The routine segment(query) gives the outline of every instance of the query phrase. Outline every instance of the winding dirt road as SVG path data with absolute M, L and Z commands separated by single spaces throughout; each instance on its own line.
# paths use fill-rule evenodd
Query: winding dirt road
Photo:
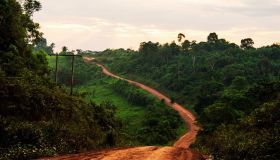
M 178 139 L 173 146 L 160 147 L 156 146 L 147 146 L 139 147 L 123 148 L 115 149 L 100 151 L 96 151 L 80 154 L 72 155 L 68 155 L 60 157 L 50 158 L 46 158 L 44 159 L 61 160 L 197 160 L 202 159 L 202 156 L 194 151 L 188 148 L 195 140 L 199 127 L 195 123 L 196 118 L 192 113 L 180 105 L 176 103 L 171 103 L 169 98 L 156 90 L 152 88 L 137 82 L 120 77 L 108 71 L 104 66 L 100 64 L 94 63 L 95 64 L 102 68 L 103 73 L 109 76 L 119 79 L 124 80 L 147 91 L 155 96 L 159 99 L 165 101 L 166 105 L 170 106 L 175 110 L 179 112 L 180 115 L 188 127 L 188 132 Z M 84 57 L 85 62 L 92 62 L 92 58 Z

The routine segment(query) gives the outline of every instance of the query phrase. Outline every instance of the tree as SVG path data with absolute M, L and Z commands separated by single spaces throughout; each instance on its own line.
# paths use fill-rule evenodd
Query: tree
M 41 40 L 40 40 L 36 43 L 35 43 L 34 47 L 34 51 L 37 51 L 42 50 L 46 52 L 46 53 L 50 55 L 54 54 L 54 51 L 53 50 L 55 46 L 55 45 L 53 42 L 49 47 L 47 44 L 47 40 L 45 38 L 41 38 Z
M 247 89 L 249 84 L 246 78 L 247 77 L 241 76 L 236 76 L 234 80 L 232 82 L 230 87 L 234 89 L 241 90 L 245 90 Z
M 18 74 L 21 70 L 25 68 L 32 69 L 32 66 L 34 66 L 34 61 L 32 61 L 32 44 L 41 39 L 42 33 L 38 31 L 39 25 L 31 19 L 33 12 L 38 11 L 40 8 L 39 2 L 35 1 L 36 0 L 30 1 L 24 1 L 23 7 L 15 0 L 2 0 L 0 3 L 0 51 L 1 67 L 7 76 L 14 76 Z
M 190 43 L 191 48 L 190 53 L 192 57 L 192 65 L 195 72 L 196 55 L 195 51 L 196 53 L 197 44 L 195 40 Z
M 140 45 L 139 52 L 144 54 L 147 55 L 158 51 L 159 43 L 154 43 L 150 41 L 148 42 L 142 42 Z
M 83 50 L 81 49 L 77 49 L 76 48 L 77 54 L 81 55 L 83 52 Z
M 209 65 L 212 71 L 214 70 L 215 66 L 215 65 L 219 59 L 219 54 L 217 52 L 213 52 L 213 53 L 209 55 L 210 56 L 206 58 L 206 61 Z
M 25 12 L 27 15 L 32 16 L 34 12 L 39 11 L 41 8 L 41 3 L 39 1 L 35 0 L 25 0 L 24 4 L 23 5 Z
M 199 122 L 200 120 L 204 125 L 204 130 L 207 131 L 212 131 L 222 123 L 226 124 L 232 122 L 236 121 L 237 117 L 239 117 L 238 112 L 237 112 L 232 108 L 228 107 L 225 103 L 218 102 L 206 107 L 203 111 L 203 112 L 199 118 Z
M 171 54 L 171 48 L 170 48 L 168 43 L 167 43 L 163 45 L 162 46 L 160 51 L 162 52 L 160 52 L 163 57 L 166 64 L 169 64 L 169 61 L 172 55 Z
M 185 39 L 185 35 L 183 33 L 179 33 L 177 39 L 178 37 L 178 42 L 181 42 L 184 37 Z
M 50 46 L 51 50 L 53 51 L 55 47 L 55 43 L 51 43 Z
M 191 42 L 187 40 L 185 40 L 182 44 L 182 48 L 184 52 L 188 52 L 188 50 L 189 50 L 191 46 Z
M 200 114 L 203 110 L 206 107 L 212 104 L 213 104 L 218 97 L 219 93 L 220 92 L 224 90 L 224 85 L 221 83 L 214 81 L 208 81 L 210 82 L 206 82 L 200 86 L 196 96 L 197 102 L 194 107 L 195 111 Z
M 241 42 L 241 46 L 239 46 L 243 49 L 250 49 L 254 48 L 253 45 L 254 45 L 254 41 L 250 38 L 245 38 L 247 39 L 242 39 Z
M 211 32 L 207 38 L 207 42 L 209 43 L 213 43 L 212 44 L 217 42 L 218 40 L 218 36 L 214 31 L 212 34 Z
M 68 50 L 69 49 L 65 46 L 62 47 L 62 52 L 66 53 Z
M 180 51 L 180 48 L 175 42 L 174 40 L 170 45 L 171 53 L 173 55 L 178 55 Z

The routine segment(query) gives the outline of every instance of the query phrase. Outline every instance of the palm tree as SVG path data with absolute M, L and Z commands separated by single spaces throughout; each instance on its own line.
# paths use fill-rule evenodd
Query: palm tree
M 178 42 L 181 42 L 184 37 L 185 39 L 185 35 L 183 33 L 179 33 L 177 39 L 178 37 Z

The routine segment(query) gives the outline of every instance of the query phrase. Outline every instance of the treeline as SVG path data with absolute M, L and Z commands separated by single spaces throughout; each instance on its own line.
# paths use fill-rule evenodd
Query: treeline
M 167 44 L 162 44 L 150 42 L 144 42 L 140 44 L 139 51 L 130 51 L 122 49 L 116 50 L 107 50 L 95 56 L 96 60 L 108 66 L 113 72 L 137 79 L 147 84 L 150 84 L 166 93 L 178 102 L 192 106 L 198 115 L 198 122 L 202 125 L 203 129 L 199 134 L 195 146 L 202 152 L 213 155 L 217 158 L 224 159 L 262 159 L 266 157 L 274 158 L 279 157 L 277 146 L 279 142 L 279 114 L 270 114 L 279 112 L 279 95 L 279 87 L 278 89 L 280 74 L 280 46 L 276 44 L 259 48 L 253 48 L 253 39 L 247 38 L 242 40 L 240 46 L 229 42 L 224 39 L 219 39 L 217 33 L 210 33 L 206 42 L 199 42 L 179 39 L 179 45 L 174 42 Z M 257 126 L 258 121 L 267 121 L 266 128 Z M 261 118 L 260 115 L 271 115 L 271 117 L 265 117 Z
M 1 0 L 0 5 L 1 24 L 0 27 L 0 109 L 0 159 L 33 159 L 46 156 L 69 153 L 75 153 L 91 149 L 117 144 L 117 139 L 120 127 L 120 123 L 115 117 L 115 109 L 108 103 L 97 105 L 93 103 L 87 103 L 78 97 L 70 96 L 61 87 L 56 85 L 49 77 L 50 73 L 47 60 L 47 54 L 41 50 L 34 50 L 34 46 L 41 40 L 42 33 L 38 31 L 39 24 L 33 22 L 32 17 L 34 12 L 40 10 L 41 6 L 39 2 L 35 0 L 21 1 L 21 3 L 15 0 Z
M 137 142 L 143 145 L 163 145 L 167 144 L 172 141 L 176 140 L 178 136 L 177 129 L 182 126 L 183 122 L 180 117 L 180 116 L 176 111 L 169 107 L 164 104 L 164 102 L 155 99 L 155 98 L 134 86 L 125 81 L 121 80 L 118 80 L 111 84 L 111 86 L 115 91 L 121 95 L 125 98 L 131 103 L 136 105 L 140 107 L 144 107 L 146 110 L 145 118 L 142 122 L 141 127 L 139 125 L 135 135 L 128 135 L 134 138 Z
M 237 45 L 229 42 L 223 39 L 217 39 L 213 42 L 198 42 L 185 40 L 182 44 L 178 45 L 174 42 L 167 44 L 160 45 L 159 43 L 145 42 L 140 45 L 139 52 L 134 52 L 123 50 L 106 50 L 102 53 L 98 54 L 102 56 L 96 55 L 101 62 L 103 62 L 111 68 L 113 72 L 124 74 L 129 76 L 138 75 L 143 79 L 152 80 L 158 84 L 158 88 L 168 90 L 168 92 L 176 93 L 174 96 L 176 100 L 182 103 L 195 103 L 195 94 L 199 91 L 201 84 L 211 81 L 217 82 L 229 86 L 234 80 L 238 76 L 245 79 L 250 85 L 260 80 L 272 80 L 280 76 L 279 49 L 279 45 L 273 45 L 255 49 L 256 48 L 242 49 Z M 188 97 L 187 102 L 186 97 Z

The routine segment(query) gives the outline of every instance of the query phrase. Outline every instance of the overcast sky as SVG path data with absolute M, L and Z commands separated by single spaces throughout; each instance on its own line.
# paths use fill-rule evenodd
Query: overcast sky
M 280 40 L 280 0 L 41 0 L 43 8 L 40 12 L 36 13 L 34 17 L 35 21 L 40 23 L 43 32 L 49 43 L 56 43 L 56 50 L 60 50 L 63 45 L 68 46 L 69 49 L 98 50 L 103 50 L 107 48 L 129 48 L 138 49 L 140 42 L 149 41 L 159 42 L 163 43 L 170 42 L 176 39 L 178 33 L 184 33 L 188 40 L 206 41 L 206 38 L 210 32 L 216 32 L 220 38 L 224 38 L 229 41 L 239 44 L 241 39 L 251 37 L 255 42 L 255 46 L 269 45 Z

